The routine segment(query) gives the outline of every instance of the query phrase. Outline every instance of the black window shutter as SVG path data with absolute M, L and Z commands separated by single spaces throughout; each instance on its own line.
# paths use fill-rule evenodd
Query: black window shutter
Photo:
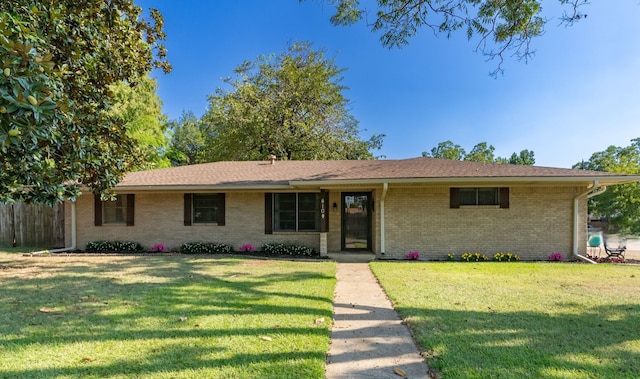
M 329 192 L 325 190 L 321 190 L 321 196 L 322 202 L 321 200 L 322 207 L 321 211 L 320 232 L 325 233 L 329 232 Z
M 102 202 L 99 195 L 94 195 L 94 225 L 97 226 L 102 226 Z
M 509 188 L 507 187 L 501 187 L 499 190 L 499 196 L 500 208 L 509 208 Z
M 226 198 L 225 193 L 221 193 L 220 195 L 219 193 L 220 199 L 220 207 L 219 218 L 217 223 L 220 227 L 225 225 L 225 216 L 226 218 L 225 211 L 226 207 L 225 202 L 226 204 Z
M 184 226 L 188 226 L 192 225 L 192 194 L 188 193 L 184 193 Z
M 127 194 L 126 197 L 127 201 L 126 216 L 126 225 L 129 226 L 134 226 L 135 203 L 135 195 L 133 194 Z
M 450 208 L 460 208 L 460 189 L 458 188 L 450 188 Z
M 272 202 L 273 194 L 271 193 L 265 193 L 265 234 L 273 234 L 273 215 Z

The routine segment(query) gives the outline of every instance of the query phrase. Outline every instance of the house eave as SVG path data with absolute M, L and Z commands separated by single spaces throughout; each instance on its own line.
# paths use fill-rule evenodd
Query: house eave
M 278 191 L 313 187 L 314 188 L 337 186 L 380 186 L 385 183 L 399 185 L 423 185 L 427 184 L 444 185 L 517 185 L 536 186 L 534 185 L 589 186 L 596 180 L 602 185 L 611 185 L 640 182 L 640 175 L 618 175 L 614 176 L 586 176 L 542 177 L 448 177 L 426 178 L 402 178 L 350 179 L 302 180 L 296 180 L 285 183 L 271 183 L 267 182 L 259 183 L 198 184 L 194 185 L 185 184 L 173 185 L 119 185 L 114 188 L 116 193 L 135 192 L 198 192 L 255 191 Z
M 133 185 L 125 186 L 117 186 L 113 189 L 118 193 L 131 192 L 213 192 L 240 191 L 271 191 L 292 189 L 292 185 L 286 184 L 258 185 L 235 184 L 233 185 L 141 185 L 137 186 Z
M 290 181 L 292 187 L 348 185 L 382 185 L 383 183 L 408 185 L 409 184 L 484 184 L 488 185 L 495 184 L 537 185 L 591 185 L 596 179 L 603 185 L 610 185 L 631 183 L 640 181 L 640 176 L 628 176 L 578 177 L 569 176 L 565 177 L 449 177 L 427 178 L 406 178 L 384 179 L 358 179 L 336 180 L 312 180 Z

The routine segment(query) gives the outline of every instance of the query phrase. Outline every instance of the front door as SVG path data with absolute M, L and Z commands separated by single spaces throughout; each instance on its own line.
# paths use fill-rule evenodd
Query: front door
M 357 193 L 342 193 L 342 250 L 358 250 L 371 251 L 371 192 L 359 192 Z

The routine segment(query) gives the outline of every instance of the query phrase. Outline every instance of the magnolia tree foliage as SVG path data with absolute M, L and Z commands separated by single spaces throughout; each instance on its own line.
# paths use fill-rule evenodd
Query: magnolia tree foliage
M 341 84 L 341 75 L 344 70 L 337 67 L 332 59 L 325 56 L 324 50 L 314 50 L 309 43 L 293 43 L 285 52 L 276 55 L 262 56 L 252 62 L 246 61 L 234 70 L 235 76 L 224 80 L 229 88 L 219 88 L 209 98 L 209 109 L 200 122 L 205 146 L 201 159 L 205 161 L 236 160 L 265 160 L 271 154 L 286 160 L 374 159 L 371 149 L 380 149 L 383 135 L 374 135 L 368 140 L 360 140 L 357 120 L 349 113 L 347 98 L 342 94 L 347 88 Z
M 130 0 L 54 0 L 5 0 L 0 3 L 0 140 L 0 202 L 17 201 L 55 203 L 78 196 L 80 185 L 88 186 L 95 194 L 104 194 L 121 179 L 124 173 L 135 166 L 136 141 L 127 134 L 126 121 L 112 112 L 113 100 L 112 85 L 121 81 L 135 87 L 155 67 L 169 71 L 170 67 L 164 58 L 162 19 L 157 11 L 151 11 L 149 20 L 141 18 L 141 9 Z
M 437 35 L 442 33 L 448 37 L 454 32 L 463 31 L 469 39 L 477 38 L 476 49 L 491 59 L 497 59 L 498 63 L 494 75 L 502 72 L 502 64 L 506 56 L 512 56 L 519 60 L 528 60 L 533 54 L 531 43 L 532 39 L 543 34 L 545 25 L 549 21 L 541 16 L 542 0 L 377 0 L 375 6 L 370 1 L 350 0 L 330 0 L 336 8 L 336 13 L 330 18 L 333 25 L 353 25 L 364 18 L 373 31 L 381 34 L 380 39 L 383 45 L 389 48 L 405 46 L 424 27 Z M 570 25 L 587 16 L 580 11 L 580 6 L 587 4 L 589 0 L 557 0 L 566 8 L 560 19 L 562 24 Z
M 534 151 L 522 150 L 519 154 L 513 153 L 510 158 L 496 157 L 494 153 L 495 149 L 493 145 L 489 145 L 485 142 L 477 143 L 468 154 L 465 149 L 459 145 L 449 140 L 442 142 L 428 152 L 423 152 L 421 156 L 435 158 L 492 163 L 517 164 L 522 165 L 535 165 Z
M 611 186 L 602 194 L 592 197 L 589 201 L 589 213 L 598 218 L 606 218 L 610 223 L 619 227 L 625 232 L 640 236 L 640 183 L 630 183 Z M 580 162 L 573 166 L 574 169 L 581 169 L 610 172 L 624 174 L 640 174 L 640 137 L 632 140 L 630 145 L 625 147 L 610 146 L 604 151 L 594 153 L 588 161 Z

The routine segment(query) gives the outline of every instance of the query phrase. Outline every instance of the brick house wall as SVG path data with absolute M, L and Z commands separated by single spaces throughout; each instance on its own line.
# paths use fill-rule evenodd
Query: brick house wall
M 537 260 L 544 259 L 553 252 L 561 252 L 565 257 L 571 255 L 573 246 L 573 198 L 579 194 L 581 189 L 576 187 L 510 187 L 510 208 L 503 209 L 496 206 L 474 206 L 451 209 L 449 202 L 449 186 L 436 187 L 408 188 L 390 188 L 387 194 L 385 207 L 386 239 L 386 258 L 403 258 L 408 251 L 419 251 L 422 258 L 431 259 L 446 259 L 447 253 L 452 253 L 459 257 L 462 253 L 468 252 L 485 254 L 490 258 L 497 252 L 511 252 L 517 254 L 524 260 Z M 582 198 L 579 204 L 579 219 L 584 221 L 579 224 L 580 240 L 586 240 L 586 199 Z M 583 243 L 578 253 L 584 253 Z
M 368 188 L 363 191 L 371 191 L 375 204 L 372 214 L 373 250 L 380 258 L 401 259 L 410 251 L 419 251 L 421 258 L 438 260 L 445 259 L 448 252 L 459 256 L 465 252 L 480 252 L 491 258 L 495 252 L 511 252 L 519 255 L 524 260 L 540 260 L 557 251 L 569 257 L 572 251 L 573 231 L 573 198 L 586 189 L 579 187 L 510 187 L 510 206 L 506 209 L 490 206 L 449 208 L 449 186 L 409 186 L 399 187 L 391 185 L 387 193 L 385 203 L 385 255 L 381 257 L 381 188 Z M 149 193 L 135 193 L 135 226 L 115 225 L 94 226 L 94 201 L 91 195 L 79 196 L 76 204 L 77 226 L 77 247 L 83 249 L 89 241 L 102 240 L 136 241 L 148 248 L 158 242 L 175 251 L 184 242 L 214 242 L 231 244 L 236 249 L 248 242 L 258 248 L 266 242 L 284 242 L 301 244 L 319 249 L 321 236 L 319 232 L 265 234 L 264 192 L 226 192 L 226 221 L 224 226 L 212 225 L 184 225 L 183 192 Z M 358 188 L 334 188 L 329 191 L 327 248 L 329 252 L 339 252 L 341 248 L 341 193 L 354 191 Z M 579 241 L 586 241 L 586 198 L 579 201 Z M 66 245 L 71 245 L 70 204 L 65 205 Z M 579 253 L 585 254 L 586 243 L 580 243 Z M 332 210 L 335 202 L 339 210 Z
M 258 192 L 230 192 L 226 194 L 226 221 L 224 226 L 195 224 L 190 226 L 184 226 L 183 193 L 135 193 L 135 226 L 111 225 L 94 226 L 94 200 L 92 195 L 79 196 L 76 203 L 77 225 L 77 247 L 83 250 L 88 242 L 97 240 L 122 241 L 132 241 L 141 243 L 146 249 L 157 243 L 163 243 L 168 249 L 177 250 L 183 242 L 206 242 L 227 243 L 238 249 L 242 244 L 249 243 L 258 248 L 263 244 L 269 242 L 288 242 L 319 248 L 319 232 L 303 233 L 283 233 L 265 234 L 264 193 Z M 70 205 L 66 204 L 67 220 L 70 220 Z M 71 233 L 66 233 L 67 247 L 71 242 Z M 66 227 L 70 230 L 71 226 L 69 221 Z

